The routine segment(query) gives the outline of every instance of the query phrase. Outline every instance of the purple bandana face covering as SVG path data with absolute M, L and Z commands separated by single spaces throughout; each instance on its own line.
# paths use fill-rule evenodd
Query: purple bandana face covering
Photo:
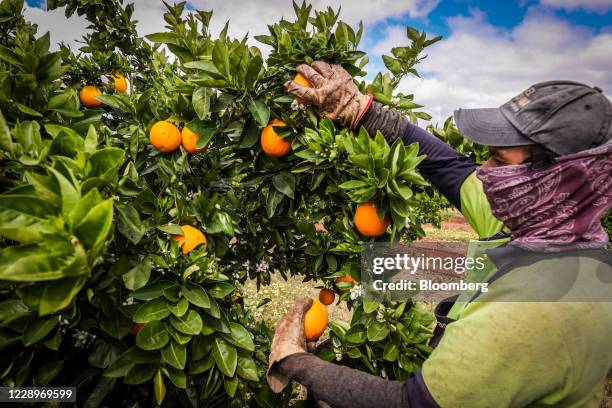
M 600 219 L 612 206 L 612 142 L 602 146 L 585 151 L 557 158 L 553 164 L 540 167 L 535 167 L 529 164 L 514 165 L 491 168 L 480 168 L 477 172 L 477 176 L 483 183 L 485 193 L 491 205 L 493 214 L 511 230 L 512 244 L 528 248 L 554 251 L 566 244 L 574 244 L 573 247 L 603 247 L 608 241 L 608 236 L 601 224 Z

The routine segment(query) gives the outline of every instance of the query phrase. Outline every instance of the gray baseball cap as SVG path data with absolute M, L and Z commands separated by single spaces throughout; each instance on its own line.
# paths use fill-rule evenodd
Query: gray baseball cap
M 506 147 L 539 144 L 560 155 L 570 154 L 605 144 L 612 139 L 612 104 L 603 94 L 601 88 L 588 86 L 577 82 L 559 80 L 535 84 L 498 108 L 472 109 L 460 109 L 454 112 L 455 121 L 460 131 L 467 139 L 486 146 Z

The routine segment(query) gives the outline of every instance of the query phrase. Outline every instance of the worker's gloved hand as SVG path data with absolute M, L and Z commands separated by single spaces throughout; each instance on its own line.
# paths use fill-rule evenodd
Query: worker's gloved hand
M 284 84 L 287 90 L 304 103 L 317 107 L 321 115 L 329 118 L 345 127 L 354 128 L 370 106 L 372 99 L 372 94 L 365 95 L 360 92 L 349 73 L 339 65 L 331 65 L 323 61 L 314 61 L 312 65 L 302 64 L 297 67 L 297 72 L 307 79 L 314 88 L 310 88 L 299 85 L 293 81 L 288 81 Z
M 291 379 L 287 377 L 280 371 L 278 363 L 286 357 L 296 353 L 307 352 L 307 346 L 304 331 L 304 325 L 303 320 L 305 312 L 312 306 L 312 299 L 301 299 L 296 302 L 292 310 L 285 315 L 277 324 L 275 328 L 275 334 L 272 342 L 271 351 L 269 358 L 269 366 L 267 374 L 267 381 L 270 387 L 275 393 L 280 393 L 288 384 Z

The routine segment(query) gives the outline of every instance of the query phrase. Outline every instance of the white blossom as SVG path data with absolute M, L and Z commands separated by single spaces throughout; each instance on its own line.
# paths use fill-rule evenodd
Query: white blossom
M 363 296 L 364 292 L 363 286 L 361 285 L 356 285 L 351 288 L 350 293 L 349 295 L 351 300 L 355 300 Z
M 256 266 L 256 271 L 257 273 L 268 272 L 269 268 L 269 263 L 267 262 L 263 259 L 261 259 L 259 263 Z

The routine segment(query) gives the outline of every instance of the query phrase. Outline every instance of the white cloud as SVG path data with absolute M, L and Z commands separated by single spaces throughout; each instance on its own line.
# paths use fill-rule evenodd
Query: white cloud
M 48 31 L 50 32 L 51 50 L 58 50 L 60 41 L 71 45 L 72 47 L 79 46 L 76 41 L 81 39 L 85 33 L 88 23 L 84 17 L 80 17 L 75 14 L 69 20 L 65 16 L 63 8 L 50 11 L 46 11 L 35 7 L 31 7 L 26 4 L 24 8 L 24 16 L 26 20 L 38 25 L 38 34 L 41 35 Z
M 564 9 L 568 11 L 572 11 L 578 9 L 583 9 L 589 11 L 593 11 L 601 13 L 604 13 L 612 9 L 612 0 L 542 0 L 539 2 L 543 5 L 548 6 L 554 8 L 559 8 Z
M 253 40 L 253 35 L 268 34 L 267 25 L 280 20 L 283 16 L 288 19 L 295 18 L 291 0 L 250 1 L 236 0 L 192 0 L 188 2 L 194 9 L 215 10 L 210 28 L 213 34 L 219 33 L 227 20 L 230 20 L 229 33 L 232 37 L 241 38 L 249 32 L 252 44 L 260 44 Z M 314 10 L 322 10 L 329 6 L 336 10 L 341 7 L 341 19 L 355 27 L 361 19 L 367 27 L 389 17 L 396 17 L 408 15 L 412 17 L 423 17 L 429 14 L 441 0 L 352 0 L 312 0 Z M 39 25 L 39 32 L 51 31 L 53 44 L 63 41 L 74 46 L 84 33 L 87 23 L 85 19 L 76 15 L 66 20 L 63 8 L 49 12 L 25 5 L 25 17 Z M 138 21 L 137 27 L 138 33 L 142 36 L 156 32 L 165 31 L 163 16 L 166 9 L 161 0 L 129 0 L 135 4 L 134 19 Z
M 612 33 L 606 32 L 595 34 L 584 28 L 580 28 L 538 9 L 531 9 L 519 26 L 511 30 L 502 30 L 489 24 L 482 13 L 474 9 L 469 17 L 460 16 L 449 19 L 450 36 L 428 49 L 429 56 L 417 67 L 424 79 L 414 78 L 403 79 L 399 89 L 406 93 L 414 93 L 417 102 L 426 105 L 426 110 L 434 116 L 434 121 L 441 122 L 457 108 L 482 107 L 494 107 L 500 105 L 532 84 L 537 82 L 555 79 L 570 79 L 602 87 L 608 96 L 612 93 L 612 58 Z M 391 46 L 406 43 L 403 27 L 388 27 L 386 38 L 373 48 L 379 52 L 387 52 Z

